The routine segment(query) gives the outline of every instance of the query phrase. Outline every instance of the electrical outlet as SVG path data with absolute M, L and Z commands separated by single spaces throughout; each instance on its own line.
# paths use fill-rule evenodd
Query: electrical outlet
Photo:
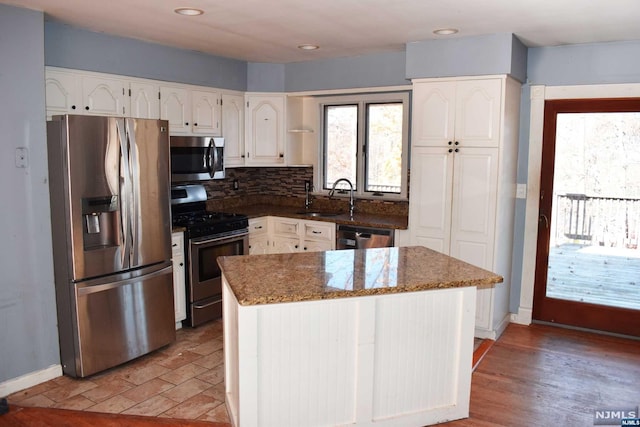
M 234 190 L 238 190 L 239 188 L 239 181 L 236 179 L 234 179 L 233 182 L 233 188 Z
M 527 184 L 522 184 L 518 183 L 516 187 L 516 198 L 521 199 L 526 199 L 527 197 Z

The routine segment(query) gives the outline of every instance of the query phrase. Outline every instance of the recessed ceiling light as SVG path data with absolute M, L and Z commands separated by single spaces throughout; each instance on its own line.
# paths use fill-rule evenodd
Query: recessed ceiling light
M 181 7 L 174 10 L 174 12 L 181 15 L 190 16 L 196 16 L 201 15 L 205 12 L 203 10 L 194 8 L 185 7 Z
M 319 47 L 318 45 L 308 44 L 301 44 L 303 45 L 299 45 L 298 48 L 304 50 L 315 50 L 319 49 Z
M 433 31 L 434 34 L 439 35 L 450 35 L 455 34 L 459 32 L 459 30 L 454 28 L 446 28 L 442 29 L 437 29 Z

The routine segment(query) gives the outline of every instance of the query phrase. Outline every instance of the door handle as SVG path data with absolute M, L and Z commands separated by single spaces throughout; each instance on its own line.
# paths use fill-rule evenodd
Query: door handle
M 549 222 L 548 217 L 544 214 L 541 213 L 539 216 L 539 222 L 544 222 L 546 228 L 548 229 L 549 227 Z

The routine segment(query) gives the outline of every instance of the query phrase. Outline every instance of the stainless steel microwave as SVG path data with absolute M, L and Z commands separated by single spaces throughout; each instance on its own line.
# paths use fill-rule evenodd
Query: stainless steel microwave
M 172 183 L 177 183 L 217 179 L 221 179 L 225 177 L 224 161 L 224 138 L 220 137 L 178 136 L 170 136 L 170 142 L 171 164 L 171 179 Z

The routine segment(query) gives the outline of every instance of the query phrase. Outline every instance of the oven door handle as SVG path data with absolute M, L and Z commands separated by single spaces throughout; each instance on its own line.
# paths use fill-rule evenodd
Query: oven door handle
M 193 304 L 193 308 L 198 309 L 200 309 L 207 308 L 216 304 L 219 304 L 221 301 L 221 299 L 217 299 L 217 300 L 204 304 L 196 303 Z
M 198 241 L 190 240 L 190 244 L 194 246 L 202 246 L 209 245 L 213 243 L 217 244 L 228 241 L 240 240 L 245 238 L 249 233 L 238 233 L 240 234 L 235 234 L 231 236 L 227 236 L 206 240 Z

